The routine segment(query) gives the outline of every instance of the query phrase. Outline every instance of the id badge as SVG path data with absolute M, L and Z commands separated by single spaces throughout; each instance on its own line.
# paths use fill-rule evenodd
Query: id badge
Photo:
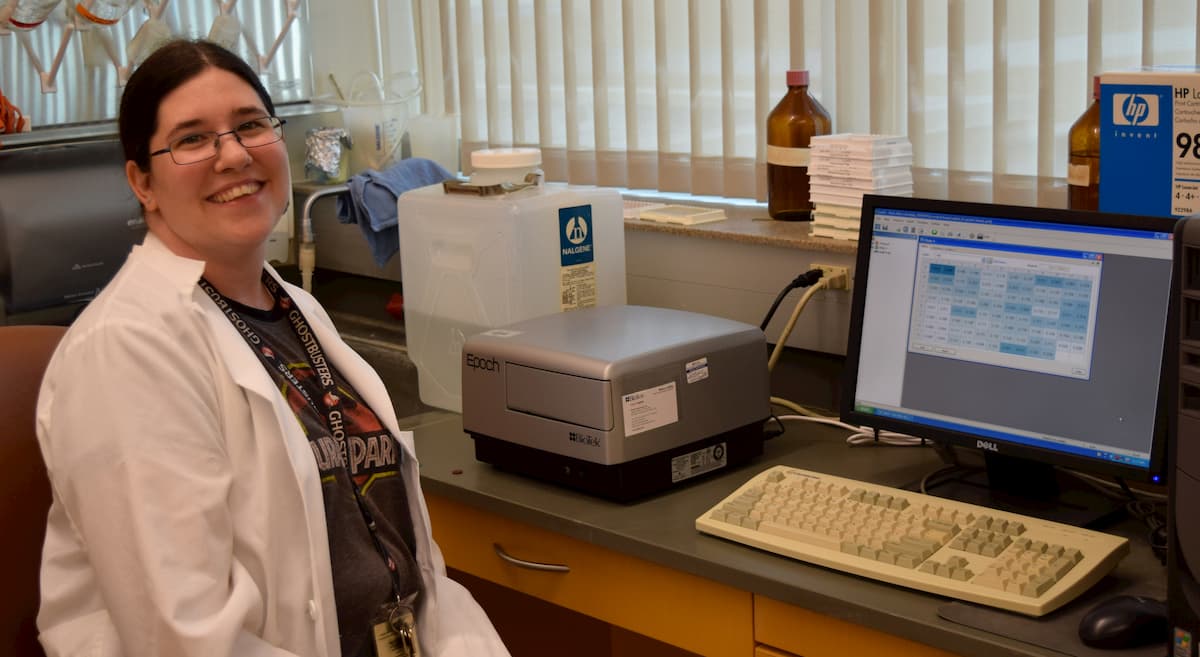
M 420 657 L 421 653 L 419 648 L 414 611 L 411 605 L 393 601 L 382 605 L 376 614 L 372 626 L 376 657 Z

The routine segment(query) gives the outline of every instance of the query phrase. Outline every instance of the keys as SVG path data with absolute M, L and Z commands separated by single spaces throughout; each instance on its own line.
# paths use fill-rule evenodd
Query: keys
M 1128 541 L 1122 538 L 917 493 L 779 465 L 753 477 L 698 518 L 695 525 L 701 531 L 803 561 L 936 594 L 1039 616 L 1065 604 L 1111 570 L 1128 550 Z

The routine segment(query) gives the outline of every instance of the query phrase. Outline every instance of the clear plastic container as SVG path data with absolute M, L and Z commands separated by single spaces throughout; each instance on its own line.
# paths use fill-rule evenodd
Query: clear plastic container
M 11 28 L 22 31 L 32 30 L 43 23 L 49 16 L 56 6 L 60 4 L 61 0 L 18 0 L 8 18 L 8 24 Z
M 82 17 L 92 23 L 103 25 L 112 25 L 118 22 L 138 0 L 79 0 L 75 6 L 76 12 Z
M 472 172 L 470 178 L 471 184 L 481 186 L 509 183 L 516 184 L 526 182 L 525 178 L 529 174 L 534 174 L 539 185 L 543 178 L 541 150 L 537 148 L 495 148 L 472 151 L 471 158 Z
M 398 200 L 399 234 L 406 336 L 409 357 L 417 367 L 419 394 L 424 404 L 461 412 L 462 345 L 470 335 L 517 321 L 576 308 L 626 303 L 625 251 L 622 200 L 617 190 L 547 184 L 510 193 L 485 196 L 446 192 L 441 184 L 405 192 Z

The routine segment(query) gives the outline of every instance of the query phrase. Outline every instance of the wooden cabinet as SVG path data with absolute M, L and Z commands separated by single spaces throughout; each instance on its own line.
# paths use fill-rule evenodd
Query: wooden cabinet
M 507 588 L 691 652 L 712 657 L 749 657 L 753 652 L 752 594 L 744 591 L 479 510 L 436 495 L 426 494 L 434 535 L 450 567 Z M 567 571 L 538 570 L 510 563 L 497 554 L 496 545 L 513 558 L 550 565 L 566 566 Z
M 756 657 L 786 657 L 800 654 L 804 657 L 843 657 L 847 655 L 886 655 L 890 657 L 957 657 L 942 650 L 777 601 L 761 595 L 754 595 L 754 635 L 757 642 L 786 652 L 762 649 L 756 653 Z

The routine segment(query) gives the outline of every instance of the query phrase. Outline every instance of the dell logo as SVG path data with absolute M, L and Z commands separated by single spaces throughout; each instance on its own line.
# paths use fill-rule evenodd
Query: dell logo
M 498 371 L 499 367 L 498 361 L 494 358 L 486 358 L 478 357 L 470 353 L 465 354 L 467 368 L 468 367 L 472 369 L 487 371 L 491 372 Z
M 998 446 L 995 442 L 991 441 L 981 440 L 977 440 L 976 447 L 980 449 L 987 450 L 993 452 L 999 452 Z
M 1159 125 L 1159 110 L 1158 96 L 1151 94 L 1128 94 L 1118 93 L 1113 95 L 1113 113 L 1112 117 L 1114 125 L 1139 126 L 1148 127 Z

